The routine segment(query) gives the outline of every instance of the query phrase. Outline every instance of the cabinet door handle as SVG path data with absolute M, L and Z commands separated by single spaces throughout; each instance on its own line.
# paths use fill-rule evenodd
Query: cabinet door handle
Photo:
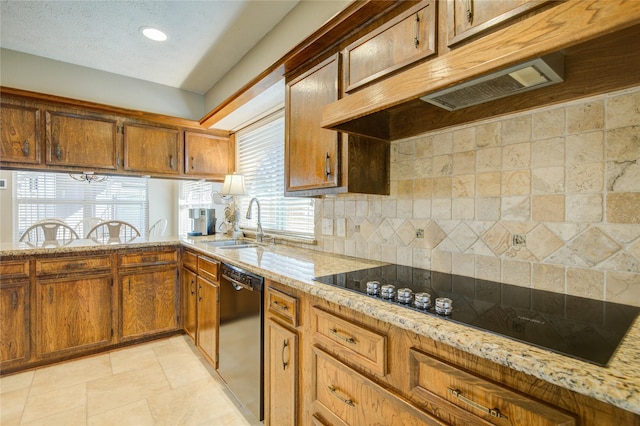
M 128 283 L 128 290 L 130 294 L 131 292 L 131 284 L 130 277 L 127 279 Z
M 173 170 L 174 168 L 174 159 L 173 155 L 169 155 L 169 161 L 170 169 Z
M 202 299 L 201 291 L 202 289 L 202 285 L 198 285 L 198 301 L 201 301 Z
M 472 6 L 472 0 L 466 0 L 466 17 L 469 24 L 472 24 L 473 15 Z
M 280 310 L 284 311 L 288 311 L 288 306 L 282 303 L 280 303 L 276 300 L 271 303 Z
M 59 143 L 57 143 L 55 149 L 55 155 L 58 161 L 62 159 L 62 151 L 61 147 Z
M 50 304 L 53 303 L 53 289 L 50 285 L 48 293 L 49 298 L 49 302 Z
M 482 405 L 470 399 L 463 396 L 460 390 L 451 388 L 447 388 L 449 392 L 456 398 L 468 405 L 469 405 L 494 417 L 503 418 L 507 419 L 508 417 L 502 414 L 498 408 L 489 408 Z
M 346 337 L 340 334 L 337 329 L 333 328 L 328 330 L 331 331 L 329 332 L 341 340 L 351 344 L 355 344 L 356 342 L 356 340 L 352 337 L 350 336 Z
M 23 146 L 23 153 L 24 157 L 28 157 L 30 153 L 30 143 L 28 138 L 27 138 L 24 143 Z
M 327 177 L 329 177 L 331 173 L 331 171 L 330 156 L 328 152 L 326 153 L 325 162 L 325 173 Z
M 288 340 L 283 340 L 282 351 L 281 355 L 283 370 L 286 370 L 286 368 L 288 365 L 288 361 L 285 361 L 284 357 L 285 355 L 285 350 L 288 346 Z
M 191 157 L 190 160 L 191 169 L 193 170 L 195 168 L 194 163 L 194 157 Z
M 341 396 L 338 392 L 336 387 L 332 385 L 329 385 L 328 388 L 331 393 L 338 399 L 344 403 L 352 407 L 355 407 L 355 404 L 351 398 Z
M 16 310 L 17 309 L 18 299 L 17 291 L 15 289 L 12 294 L 12 309 Z
M 416 13 L 415 17 L 414 32 L 414 45 L 416 49 L 418 49 L 420 42 L 420 18 L 419 13 Z
M 190 283 L 190 291 L 193 296 L 195 293 L 195 289 L 194 287 L 195 281 L 192 279 Z

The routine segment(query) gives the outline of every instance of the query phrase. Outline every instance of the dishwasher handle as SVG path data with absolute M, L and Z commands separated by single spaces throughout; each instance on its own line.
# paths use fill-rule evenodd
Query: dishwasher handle
M 243 289 L 254 291 L 254 288 L 249 285 L 240 282 L 236 280 L 228 275 L 222 273 L 222 277 L 229 281 L 231 283 L 235 290 L 239 291 Z

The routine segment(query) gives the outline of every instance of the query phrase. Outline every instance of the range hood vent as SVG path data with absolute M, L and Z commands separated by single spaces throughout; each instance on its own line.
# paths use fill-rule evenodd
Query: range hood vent
M 564 58 L 562 54 L 558 53 L 529 61 L 443 90 L 429 94 L 420 99 L 447 110 L 452 111 L 536 89 L 564 81 Z

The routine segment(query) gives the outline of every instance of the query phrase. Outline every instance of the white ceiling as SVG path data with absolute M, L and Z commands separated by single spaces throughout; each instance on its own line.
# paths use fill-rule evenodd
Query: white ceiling
M 161 84 L 198 93 L 205 93 L 228 71 L 294 7 L 300 0 L 209 0 L 191 1 L 155 0 L 134 1 L 52 0 L 46 1 L 0 0 L 0 47 Z M 161 43 L 146 39 L 138 30 L 145 26 L 156 27 L 168 34 L 169 39 Z

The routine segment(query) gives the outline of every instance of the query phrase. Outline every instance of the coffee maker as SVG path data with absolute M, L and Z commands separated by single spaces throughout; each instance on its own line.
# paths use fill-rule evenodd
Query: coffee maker
M 191 208 L 189 211 L 189 217 L 192 221 L 192 231 L 187 233 L 188 236 L 203 236 L 215 234 L 216 222 L 215 209 L 197 208 Z

